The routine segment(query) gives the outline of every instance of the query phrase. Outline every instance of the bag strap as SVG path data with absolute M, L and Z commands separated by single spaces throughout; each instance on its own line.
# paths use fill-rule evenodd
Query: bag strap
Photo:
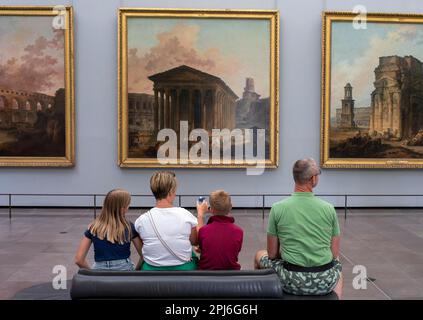
M 187 262 L 191 261 L 191 259 L 187 260 L 182 258 L 173 251 L 167 244 L 163 239 L 158 231 L 151 212 L 150 209 L 147 213 L 147 215 L 149 218 L 151 224 L 156 235 L 162 244 L 168 251 L 170 253 L 179 260 L 184 261 L 182 262 Z

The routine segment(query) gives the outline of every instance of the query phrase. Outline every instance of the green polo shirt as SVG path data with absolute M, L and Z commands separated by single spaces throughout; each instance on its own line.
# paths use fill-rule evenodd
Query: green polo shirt
M 331 238 L 340 234 L 339 225 L 335 209 L 331 204 L 316 197 L 310 192 L 294 192 L 291 197 L 278 202 L 273 205 L 270 212 L 267 233 L 279 237 L 281 256 L 283 260 L 297 265 L 308 267 L 324 265 L 330 262 L 333 258 L 331 250 Z

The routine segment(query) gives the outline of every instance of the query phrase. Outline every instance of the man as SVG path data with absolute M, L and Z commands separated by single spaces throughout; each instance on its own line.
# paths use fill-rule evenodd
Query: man
M 234 223 L 234 219 L 230 214 L 232 207 L 231 198 L 229 194 L 223 190 L 216 190 L 210 194 L 210 211 L 213 215 L 208 219 L 207 225 L 203 226 L 204 215 L 209 207 L 206 201 L 197 205 L 198 217 L 198 237 L 199 247 L 201 254 L 199 264 L 199 269 L 204 270 L 240 270 L 241 267 L 238 261 L 239 252 L 241 251 L 243 239 L 243 230 Z
M 338 259 L 339 255 L 340 233 L 338 221 L 334 206 L 314 196 L 313 190 L 318 184 L 321 171 L 314 160 L 310 158 L 296 161 L 293 168 L 293 175 L 295 183 L 294 193 L 289 198 L 276 203 L 272 207 L 269 218 L 267 233 L 267 250 L 257 252 L 254 263 L 256 268 L 272 268 L 277 272 L 286 292 L 291 294 L 302 295 L 323 295 L 334 291 L 341 300 L 342 294 L 342 267 Z

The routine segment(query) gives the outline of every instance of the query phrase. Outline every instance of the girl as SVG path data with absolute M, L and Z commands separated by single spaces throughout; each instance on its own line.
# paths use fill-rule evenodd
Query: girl
M 128 270 L 129 271 L 135 269 L 134 265 L 130 259 L 130 245 L 131 240 L 140 256 L 140 260 L 137 267 L 138 270 L 142 262 L 142 243 L 138 233 L 131 222 L 125 219 L 125 215 L 129 208 L 131 199 L 130 195 L 126 190 L 120 189 L 114 189 L 107 194 L 104 200 L 103 207 L 100 216 L 91 223 L 85 233 L 75 257 L 75 263 L 81 268 L 90 269 L 86 260 L 86 256 L 92 243 L 94 246 L 94 258 L 95 262 L 92 269 Z

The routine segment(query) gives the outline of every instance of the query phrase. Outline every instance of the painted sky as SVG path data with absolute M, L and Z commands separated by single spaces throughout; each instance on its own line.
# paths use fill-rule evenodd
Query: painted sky
M 12 16 L 0 16 L 0 87 L 34 92 L 38 92 L 53 95 L 57 89 L 64 87 L 64 33 L 62 30 L 58 31 L 52 28 L 52 17 Z
M 351 22 L 334 22 L 332 25 L 332 48 L 331 57 L 332 61 L 331 78 L 331 116 L 335 117 L 335 110 L 341 107 L 341 100 L 344 95 L 344 87 L 348 81 L 353 87 L 353 99 L 355 99 L 355 107 L 365 107 L 370 106 L 371 102 L 370 94 L 374 89 L 373 83 L 375 79 L 374 69 L 378 66 L 379 61 L 379 57 L 395 55 L 402 56 L 411 55 L 423 62 L 423 24 L 368 23 L 367 24 L 367 29 L 354 29 Z
M 129 18 L 128 23 L 128 77 L 129 91 L 151 93 L 153 83 L 146 77 L 184 64 L 219 77 L 241 98 L 247 76 L 254 78 L 256 92 L 264 97 L 268 97 L 270 93 L 270 21 L 245 19 L 178 19 L 168 18 L 164 19 L 150 18 Z

